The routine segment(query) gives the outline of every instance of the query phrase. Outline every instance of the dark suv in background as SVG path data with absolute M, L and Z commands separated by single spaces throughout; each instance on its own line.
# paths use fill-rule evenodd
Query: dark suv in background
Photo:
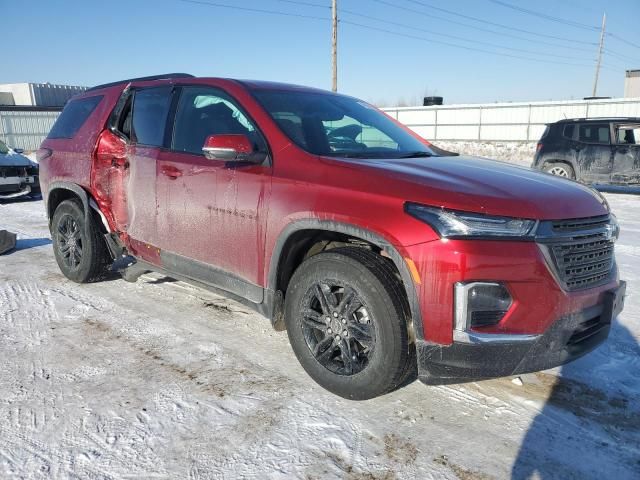
M 634 184 L 640 185 L 640 118 L 585 118 L 563 120 L 548 125 L 538 144 L 532 167 L 556 175 L 588 183 L 608 183 L 629 185 Z

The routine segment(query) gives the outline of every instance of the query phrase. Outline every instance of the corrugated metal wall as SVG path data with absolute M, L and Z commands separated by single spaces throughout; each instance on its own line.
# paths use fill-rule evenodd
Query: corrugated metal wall
M 567 118 L 620 117 L 640 117 L 640 98 L 603 100 L 515 103 L 475 104 L 422 107 L 390 108 L 382 109 L 423 137 L 429 140 L 464 141 L 537 141 L 543 133 L 546 124 Z
M 33 103 L 33 105 L 40 106 L 64 106 L 70 98 L 85 91 L 87 87 L 65 85 L 43 84 L 39 84 L 31 83 L 29 86 Z
M 4 109 L 0 107 L 0 139 L 8 145 L 15 148 L 21 148 L 25 150 L 34 150 L 38 149 L 42 141 L 47 135 L 60 112 L 58 111 L 46 111 L 33 109 L 20 109 L 15 107 L 10 109 Z

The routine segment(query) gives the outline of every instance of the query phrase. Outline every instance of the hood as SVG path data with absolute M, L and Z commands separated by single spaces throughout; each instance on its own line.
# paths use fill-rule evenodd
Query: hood
M 434 157 L 421 158 L 354 161 L 380 172 L 386 179 L 390 176 L 403 181 L 403 195 L 409 201 L 454 209 L 497 215 L 536 219 L 561 219 L 597 216 L 608 212 L 608 206 L 603 196 L 593 189 L 577 182 L 530 169 L 493 160 L 468 156 Z
M 17 153 L 10 149 L 7 154 L 0 154 L 0 166 L 9 166 L 13 167 L 18 166 L 33 166 L 37 164 L 34 162 L 27 157 L 21 154 Z

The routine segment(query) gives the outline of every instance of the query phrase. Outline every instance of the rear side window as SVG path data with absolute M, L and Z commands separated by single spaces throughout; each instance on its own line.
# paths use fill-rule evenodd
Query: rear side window
M 162 146 L 163 142 L 168 113 L 170 108 L 172 87 L 159 87 L 140 90 L 136 91 L 134 98 L 131 132 L 132 140 L 140 144 L 152 146 Z
M 640 124 L 638 125 L 616 125 L 616 139 L 618 144 L 627 145 L 636 145 L 640 144 Z
M 47 138 L 51 139 L 68 138 L 73 138 L 78 131 L 103 98 L 103 96 L 95 96 L 91 97 L 69 101 L 51 129 Z
M 579 128 L 579 141 L 587 143 L 604 144 L 610 144 L 610 129 L 609 124 L 581 124 Z
M 575 128 L 575 124 L 568 124 L 564 126 L 563 131 L 563 135 L 565 138 L 572 139 L 574 138 Z

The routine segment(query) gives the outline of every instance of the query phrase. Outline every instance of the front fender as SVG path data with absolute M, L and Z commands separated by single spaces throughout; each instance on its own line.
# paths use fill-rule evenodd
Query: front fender
M 306 230 L 319 230 L 344 234 L 365 240 L 381 248 L 393 261 L 401 276 L 409 303 L 415 335 L 417 340 L 423 340 L 424 336 L 421 312 L 415 287 L 412 277 L 401 250 L 402 247 L 397 247 L 379 233 L 354 225 L 330 220 L 312 219 L 299 219 L 287 225 L 280 233 L 275 243 L 270 260 L 267 281 L 268 290 L 275 292 L 277 284 L 277 278 L 281 255 L 287 253 L 282 251 L 290 236 L 299 231 Z

